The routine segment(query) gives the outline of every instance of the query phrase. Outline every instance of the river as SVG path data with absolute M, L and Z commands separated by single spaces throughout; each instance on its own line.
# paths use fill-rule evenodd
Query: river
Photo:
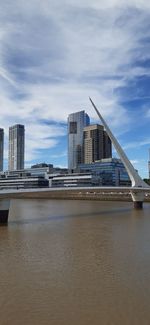
M 24 200 L 12 200 L 8 227 L 0 227 L 0 325 L 107 325 L 150 325 L 150 204 L 145 203 L 142 211 L 137 211 L 132 208 L 132 203 L 122 202 L 113 202 L 57 200 Z

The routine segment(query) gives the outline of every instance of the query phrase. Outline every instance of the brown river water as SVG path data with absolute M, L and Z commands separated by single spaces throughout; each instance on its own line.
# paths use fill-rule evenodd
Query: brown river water
M 29 200 L 13 200 L 11 206 L 8 227 L 0 227 L 0 325 L 107 325 L 150 325 L 150 204 L 145 203 L 142 211 L 133 210 L 132 203 L 122 202 L 113 202 L 54 200 Z

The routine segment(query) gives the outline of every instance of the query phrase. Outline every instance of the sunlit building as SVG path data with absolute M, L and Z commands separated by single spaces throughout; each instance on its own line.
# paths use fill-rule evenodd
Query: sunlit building
M 98 124 L 93 124 L 95 125 L 90 125 L 85 127 L 83 133 L 84 131 L 84 136 L 83 134 L 84 140 L 84 163 L 91 163 L 104 158 L 111 158 L 112 156 L 112 150 L 111 141 L 106 132 L 103 126 Z
M 24 125 L 17 124 L 15 125 L 10 127 L 9 130 L 9 149 L 8 164 L 8 168 L 9 170 L 13 170 L 24 169 L 24 158 L 25 140 L 25 134 Z

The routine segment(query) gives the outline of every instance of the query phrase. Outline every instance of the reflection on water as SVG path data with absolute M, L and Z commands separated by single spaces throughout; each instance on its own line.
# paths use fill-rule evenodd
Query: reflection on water
M 0 283 L 1 294 L 0 299 L 1 314 L 0 319 L 0 324 L 30 325 L 69 325 L 91 325 L 150 324 L 150 248 L 150 205 L 145 203 L 143 211 L 137 211 L 132 208 L 132 203 L 118 202 L 113 202 L 54 200 L 13 200 L 11 207 L 8 227 L 0 227 L 0 268 L 1 272 Z

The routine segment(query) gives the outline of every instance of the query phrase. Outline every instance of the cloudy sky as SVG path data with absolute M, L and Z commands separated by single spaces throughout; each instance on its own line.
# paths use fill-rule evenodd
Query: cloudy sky
M 67 166 L 67 117 L 69 113 L 84 110 L 89 114 L 92 123 L 99 122 L 88 98 L 90 96 L 98 107 L 134 165 L 138 169 L 141 176 L 148 177 L 148 169 L 147 165 L 150 145 L 150 22 L 150 2 L 146 0 L 34 0 L 27 1 L 22 0 L 0 0 L 0 118 L 0 127 L 5 128 L 5 168 L 7 168 L 8 144 L 8 126 L 18 123 L 24 124 L 26 131 L 26 166 L 39 162 L 52 163 L 56 166 Z

